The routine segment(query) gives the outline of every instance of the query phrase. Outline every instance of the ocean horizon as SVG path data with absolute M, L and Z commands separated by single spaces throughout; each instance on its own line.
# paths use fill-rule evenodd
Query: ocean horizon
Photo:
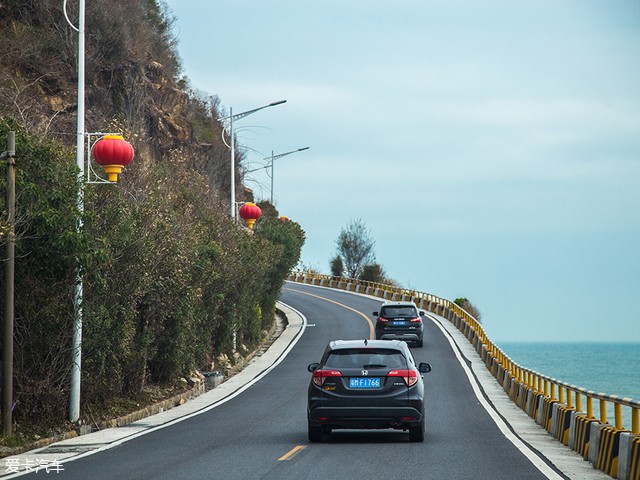
M 513 361 L 519 365 L 565 383 L 596 392 L 640 401 L 640 343 L 632 342 L 502 342 L 497 345 Z M 630 408 L 623 406 L 623 419 L 626 427 L 630 418 Z M 613 409 L 607 412 L 609 422 L 613 422 Z M 595 405 L 597 411 L 597 401 Z
M 640 401 L 640 343 L 630 342 L 503 342 L 498 345 L 506 355 L 521 366 L 558 380 L 590 390 L 630 398 Z

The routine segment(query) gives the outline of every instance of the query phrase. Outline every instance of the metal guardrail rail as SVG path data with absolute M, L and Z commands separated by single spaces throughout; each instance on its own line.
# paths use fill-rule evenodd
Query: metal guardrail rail
M 602 424 L 608 424 L 607 412 L 613 408 L 614 424 L 617 430 L 628 431 L 635 435 L 640 434 L 640 401 L 588 390 L 542 374 L 522 366 L 513 361 L 495 344 L 490 340 L 482 326 L 475 318 L 455 303 L 432 294 L 372 282 L 305 272 L 291 272 L 289 279 L 295 282 L 336 288 L 353 292 L 370 294 L 388 300 L 410 300 L 415 302 L 420 308 L 442 316 L 453 322 L 476 347 L 483 357 L 487 366 L 504 386 L 507 377 L 527 390 L 563 405 L 566 409 L 584 413 L 583 408 L 586 404 L 586 417 L 590 420 L 598 421 Z M 623 428 L 623 408 L 631 408 L 631 431 Z M 516 394 L 511 397 L 524 409 L 528 408 L 526 399 L 519 402 Z M 598 402 L 599 418 L 594 417 L 594 401 Z

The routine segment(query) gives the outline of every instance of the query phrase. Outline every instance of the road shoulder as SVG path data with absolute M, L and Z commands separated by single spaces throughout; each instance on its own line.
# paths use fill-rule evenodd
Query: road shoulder
M 430 313 L 429 317 L 440 326 L 453 341 L 458 351 L 470 367 L 472 372 L 489 404 L 508 425 L 513 433 L 527 445 L 542 456 L 551 465 L 569 479 L 592 480 L 598 480 L 611 479 L 608 475 L 595 469 L 577 453 L 565 446 L 549 435 L 547 431 L 540 426 L 523 411 L 514 404 L 491 374 L 471 344 L 466 338 L 451 322 L 444 318 Z
M 284 304 L 278 303 L 278 308 L 287 316 L 287 324 L 282 333 L 263 354 L 253 358 L 245 368 L 215 388 L 176 407 L 145 418 L 122 427 L 109 428 L 53 443 L 46 447 L 33 450 L 16 455 L 5 457 L 0 464 L 0 478 L 5 479 L 15 478 L 30 473 L 54 473 L 63 470 L 66 463 L 118 446 L 135 438 L 201 414 L 227 402 L 244 391 L 267 374 L 280 363 L 293 347 L 303 333 L 306 326 L 304 317 L 298 312 Z

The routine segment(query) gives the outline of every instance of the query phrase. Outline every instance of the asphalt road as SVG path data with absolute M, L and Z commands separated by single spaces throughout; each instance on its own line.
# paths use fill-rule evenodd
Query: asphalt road
M 424 348 L 413 349 L 416 362 L 428 361 L 434 370 L 425 376 L 426 394 L 427 433 L 424 443 L 410 443 L 407 433 L 391 431 L 335 431 L 325 444 L 309 444 L 307 439 L 306 392 L 310 376 L 307 365 L 318 360 L 329 340 L 370 338 L 370 326 L 365 317 L 373 321 L 371 313 L 379 307 L 380 301 L 336 291 L 288 283 L 282 293 L 282 301 L 303 313 L 308 323 L 306 331 L 285 359 L 269 374 L 232 400 L 202 414 L 134 439 L 114 448 L 66 463 L 63 472 L 46 474 L 40 471 L 24 478 L 87 479 L 279 479 L 338 479 L 367 477 L 377 479 L 547 479 L 499 430 L 476 398 L 459 362 L 444 335 L 430 320 L 426 323 Z

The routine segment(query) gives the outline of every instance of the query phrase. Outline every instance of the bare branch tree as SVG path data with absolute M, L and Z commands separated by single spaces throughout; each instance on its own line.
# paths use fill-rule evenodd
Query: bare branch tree
M 370 233 L 361 219 L 356 219 L 349 222 L 346 227 L 342 229 L 336 242 L 338 254 L 343 260 L 344 272 L 350 278 L 358 278 L 362 272 L 365 265 L 373 263 L 375 259 L 374 251 L 375 241 L 370 237 Z

